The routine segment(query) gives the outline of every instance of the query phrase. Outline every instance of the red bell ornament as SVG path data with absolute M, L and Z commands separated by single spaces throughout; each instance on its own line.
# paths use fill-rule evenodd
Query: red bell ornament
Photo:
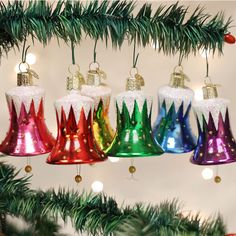
M 52 164 L 57 164 L 61 165 L 68 164 L 91 164 L 103 161 L 107 158 L 103 151 L 99 147 L 94 137 L 93 130 L 93 116 L 94 102 L 91 98 L 81 95 L 79 90 L 81 86 L 81 82 L 84 81 L 82 76 L 78 71 L 72 78 L 68 78 L 67 83 L 67 89 L 70 90 L 69 94 L 60 99 L 55 102 L 56 113 L 57 119 L 58 133 L 56 143 L 51 152 L 47 160 L 47 163 Z
M 54 138 L 48 130 L 45 123 L 44 114 L 44 89 L 37 86 L 33 86 L 33 76 L 37 77 L 36 73 L 29 69 L 25 72 L 21 72 L 17 74 L 17 83 L 18 87 L 13 88 L 6 92 L 6 96 L 8 104 L 10 115 L 10 126 L 6 136 L 4 140 L 0 146 L 0 152 L 12 156 L 32 156 L 39 155 L 50 152 L 55 142 Z

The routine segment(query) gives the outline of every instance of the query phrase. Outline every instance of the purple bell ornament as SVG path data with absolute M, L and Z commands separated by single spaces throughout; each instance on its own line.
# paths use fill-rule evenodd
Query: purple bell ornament
M 191 162 L 194 164 L 203 165 L 215 165 L 231 163 L 236 161 L 236 144 L 230 126 L 229 113 L 228 109 L 229 101 L 222 98 L 218 98 L 217 86 L 210 81 L 203 87 L 204 100 L 196 102 L 193 107 L 196 115 L 198 127 L 199 134 L 197 146 L 193 155 L 191 158 Z

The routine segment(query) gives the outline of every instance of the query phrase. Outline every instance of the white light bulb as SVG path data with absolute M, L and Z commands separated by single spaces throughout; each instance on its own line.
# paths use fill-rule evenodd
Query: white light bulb
M 26 55 L 26 62 L 30 65 L 32 65 L 36 63 L 36 56 L 34 54 L 30 53 Z
M 93 192 L 98 193 L 103 191 L 103 183 L 100 181 L 94 181 L 91 186 L 91 187 L 93 191 Z
M 194 94 L 195 100 L 199 101 L 202 100 L 203 100 L 203 92 L 201 88 L 196 89 L 194 90 Z
M 205 59 L 206 57 L 206 55 L 209 59 L 210 51 L 209 49 L 201 49 L 199 52 L 199 53 L 201 56 L 201 57 Z
M 152 39 L 151 46 L 151 47 L 155 49 L 159 49 L 159 43 L 157 39 L 156 42 L 153 40 Z
M 108 157 L 109 161 L 113 163 L 118 162 L 119 162 L 120 159 L 116 157 Z
M 201 174 L 202 174 L 203 179 L 208 180 L 212 179 L 213 177 L 213 170 L 209 168 L 205 168 L 203 169 Z

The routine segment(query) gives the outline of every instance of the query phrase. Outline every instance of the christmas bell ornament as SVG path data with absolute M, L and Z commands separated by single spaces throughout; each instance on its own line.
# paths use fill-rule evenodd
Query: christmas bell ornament
M 100 149 L 95 140 L 93 133 L 93 115 L 94 103 L 92 99 L 88 97 L 80 95 L 80 91 L 81 85 L 84 81 L 83 76 L 79 73 L 79 66 L 76 71 L 72 73 L 70 69 L 69 70 L 72 76 L 67 79 L 67 89 L 69 90 L 69 94 L 58 100 L 55 103 L 56 112 L 58 129 L 58 133 L 55 146 L 53 148 L 47 160 L 47 163 L 52 164 L 64 165 L 67 164 L 90 164 L 103 161 L 107 158 L 105 154 Z M 78 184 L 82 180 L 81 176 L 76 176 L 75 180 Z
M 210 79 L 209 79 L 203 89 L 204 100 L 196 102 L 194 106 L 198 127 L 199 134 L 197 146 L 193 155 L 191 158 L 191 162 L 194 164 L 203 165 L 216 165 L 230 163 L 236 161 L 236 144 L 231 131 L 229 117 L 229 113 L 228 109 L 229 101 L 218 97 L 217 89 L 217 85 L 213 84 Z M 219 183 L 219 178 L 217 180 Z
M 127 79 L 126 92 L 120 93 L 116 98 L 117 122 L 117 128 L 116 132 L 115 137 L 111 145 L 107 150 L 107 154 L 110 156 L 123 157 L 137 157 L 154 156 L 162 154 L 163 152 L 162 148 L 156 143 L 152 136 L 151 125 L 151 116 L 152 98 L 148 96 L 141 91 L 141 84 L 144 84 L 143 80 L 138 73 L 136 68 L 133 68 L 134 72 L 130 74 L 130 78 Z
M 110 145 L 112 141 L 114 136 L 114 132 L 111 127 L 108 115 L 111 93 L 111 89 L 100 81 L 106 78 L 106 73 L 99 69 L 99 65 L 96 61 L 96 63 L 91 63 L 87 76 L 87 85 L 82 85 L 81 94 L 87 96 L 91 97 L 94 101 L 93 125 L 94 135 L 96 140 L 98 144 L 102 150 L 106 150 Z M 94 69 L 90 68 L 95 64 L 96 68 Z
M 0 152 L 12 156 L 32 156 L 39 155 L 50 152 L 55 142 L 54 138 L 48 130 L 45 123 L 44 114 L 44 89 L 33 85 L 33 78 L 38 78 L 38 75 L 34 71 L 30 69 L 27 63 L 21 63 L 19 66 L 20 71 L 17 75 L 17 86 L 9 90 L 6 94 L 7 101 L 10 114 L 10 126 L 6 136 L 4 140 L 0 146 Z M 20 67 L 26 64 L 27 68 L 26 71 L 22 72 Z M 28 172 L 33 168 L 28 167 Z
M 169 85 L 164 86 L 160 88 L 158 93 L 159 103 L 159 113 L 156 121 L 153 128 L 153 136 L 156 141 L 161 145 L 165 152 L 172 153 L 184 153 L 192 151 L 196 145 L 196 139 L 191 129 L 189 120 L 189 116 L 191 109 L 191 104 L 194 96 L 194 92 L 189 88 L 185 86 L 185 80 L 189 80 L 187 76 L 183 72 L 182 66 L 175 68 L 174 72 L 171 76 L 171 80 Z

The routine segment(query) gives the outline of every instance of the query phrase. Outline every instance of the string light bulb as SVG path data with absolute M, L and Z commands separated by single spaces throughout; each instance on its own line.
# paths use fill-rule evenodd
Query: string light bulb
M 98 193 L 103 191 L 103 183 L 100 181 L 94 181 L 91 186 L 92 190 L 94 193 Z
M 35 54 L 31 53 L 28 53 L 26 56 L 26 62 L 30 65 L 32 65 L 36 63 L 36 58 Z
M 203 169 L 201 174 L 202 174 L 203 179 L 208 180 L 209 180 L 213 178 L 213 170 L 210 168 L 205 168 Z
M 202 88 L 198 88 L 194 90 L 194 97 L 196 101 L 204 100 L 203 99 L 203 95 Z
M 120 158 L 114 157 L 108 157 L 109 161 L 113 163 L 119 162 Z

